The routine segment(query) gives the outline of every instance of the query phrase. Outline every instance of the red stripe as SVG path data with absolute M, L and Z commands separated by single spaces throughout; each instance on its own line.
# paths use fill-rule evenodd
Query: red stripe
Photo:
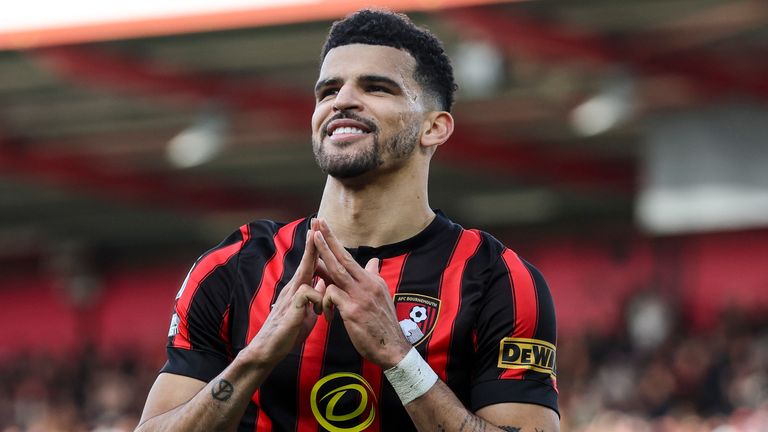
M 502 255 L 503 260 L 508 270 L 514 305 L 515 321 L 511 337 L 524 338 L 534 338 L 538 321 L 538 303 L 534 280 L 528 269 L 516 253 L 507 248 Z M 506 379 L 522 379 L 526 369 L 505 369 L 499 377 Z
M 257 407 L 259 407 L 258 415 L 256 424 L 254 428 L 254 432 L 271 432 L 272 428 L 272 421 L 265 412 L 261 409 L 260 400 L 260 391 L 258 390 L 252 395 L 252 400 Z
M 304 343 L 300 360 L 299 375 L 298 404 L 298 419 L 296 432 L 317 432 L 318 428 L 318 423 L 312 412 L 310 399 L 312 386 L 321 378 L 322 366 L 325 355 L 328 333 L 329 335 L 329 324 L 322 315 L 318 319 L 315 326 Z
M 365 431 L 378 432 L 381 426 L 381 411 L 380 406 L 382 379 L 382 369 L 369 361 L 363 359 L 362 372 L 362 376 L 370 385 L 376 398 L 374 407 L 376 411 L 376 415 L 373 422 Z M 381 264 L 380 273 L 381 277 L 386 281 L 392 299 L 396 293 L 402 278 L 402 274 L 408 254 L 382 260 Z
M 233 256 L 240 251 L 242 247 L 249 239 L 249 232 L 247 224 L 240 227 L 242 238 L 240 242 L 229 245 L 208 253 L 197 262 L 189 273 L 181 289 L 181 297 L 176 300 L 175 311 L 179 319 L 178 329 L 179 331 L 173 338 L 172 346 L 177 348 L 192 349 L 189 334 L 188 314 L 191 304 L 196 292 L 204 280 L 217 268 L 223 265 Z
M 261 328 L 270 310 L 270 305 L 278 284 L 283 275 L 285 254 L 292 248 L 296 229 L 301 220 L 297 220 L 279 229 L 274 236 L 275 252 L 265 264 L 261 281 L 251 301 L 249 312 L 249 324 L 246 342 L 249 343 Z M 272 422 L 260 404 L 261 393 L 258 389 L 251 398 L 259 410 L 255 430 L 260 432 L 272 430 Z
M 296 228 L 303 219 L 300 219 L 282 227 L 274 235 L 275 252 L 265 265 L 261 281 L 251 302 L 249 313 L 249 325 L 246 343 L 249 343 L 261 328 L 270 310 L 271 303 L 275 293 L 277 286 L 283 275 L 284 269 L 284 259 L 286 254 L 293 246 Z
M 441 379 L 446 381 L 446 369 L 451 338 L 453 331 L 453 325 L 459 310 L 461 301 L 461 283 L 464 270 L 468 261 L 476 252 L 481 242 L 481 238 L 477 230 L 463 230 L 447 266 L 442 275 L 440 284 L 439 293 L 441 302 L 439 314 L 428 347 L 427 360 Z

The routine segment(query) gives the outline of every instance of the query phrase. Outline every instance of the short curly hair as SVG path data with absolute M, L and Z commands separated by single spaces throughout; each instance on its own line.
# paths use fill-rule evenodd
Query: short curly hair
M 413 56 L 417 63 L 414 78 L 423 90 L 436 98 L 442 110 L 450 111 L 454 101 L 454 93 L 457 87 L 454 81 L 452 65 L 439 39 L 426 29 L 416 26 L 406 15 L 383 10 L 364 9 L 350 15 L 339 21 L 334 22 L 322 50 L 321 63 L 332 48 L 353 44 L 382 45 L 404 50 Z

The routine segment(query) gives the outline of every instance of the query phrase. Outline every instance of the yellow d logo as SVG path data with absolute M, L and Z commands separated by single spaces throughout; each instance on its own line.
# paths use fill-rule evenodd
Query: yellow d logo
M 372 424 L 375 417 L 376 398 L 372 388 L 362 376 L 352 373 L 335 373 L 322 378 L 313 386 L 310 397 L 311 408 L 314 416 L 321 426 L 332 432 L 357 432 L 362 431 Z M 368 410 L 368 416 L 363 421 L 354 421 L 362 416 Z

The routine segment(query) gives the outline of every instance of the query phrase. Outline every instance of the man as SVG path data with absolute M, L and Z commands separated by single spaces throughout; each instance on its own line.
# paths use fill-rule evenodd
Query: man
M 150 391 L 138 430 L 296 430 L 300 431 L 423 430 L 458 430 L 559 431 L 554 365 L 555 324 L 552 300 L 544 280 L 536 270 L 488 234 L 460 227 L 427 205 L 428 164 L 437 147 L 447 141 L 454 127 L 450 111 L 455 87 L 451 67 L 439 41 L 401 15 L 378 11 L 360 11 L 333 25 L 324 47 L 312 125 L 313 148 L 318 164 L 328 177 L 317 216 L 284 224 L 260 220 L 244 226 L 196 262 L 177 295 L 169 336 L 168 361 Z

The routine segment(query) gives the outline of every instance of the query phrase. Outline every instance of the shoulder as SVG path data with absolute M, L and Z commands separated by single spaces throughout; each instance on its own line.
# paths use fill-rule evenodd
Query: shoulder
M 219 249 L 223 247 L 230 247 L 237 254 L 262 254 L 274 249 L 276 242 L 283 238 L 293 238 L 297 232 L 305 228 L 308 218 L 303 218 L 288 222 L 280 222 L 267 219 L 257 219 L 241 226 L 227 237 L 218 245 L 214 249 Z
M 458 225 L 462 231 L 462 236 L 471 238 L 476 245 L 476 250 L 471 260 L 473 268 L 492 273 L 504 273 L 515 279 L 523 276 L 537 280 L 537 282 L 544 283 L 543 277 L 540 271 L 532 264 L 517 253 L 514 249 L 509 247 L 493 235 L 483 230 L 477 229 L 465 228 Z
M 460 229 L 460 239 L 467 243 L 474 244 L 475 250 L 472 259 L 476 265 L 491 267 L 501 264 L 501 258 L 505 252 L 510 250 L 498 239 L 486 231 L 474 228 L 466 228 L 453 222 L 454 227 Z
M 485 257 L 491 260 L 497 259 L 506 247 L 492 235 L 487 232 L 480 229 L 465 227 L 458 223 L 450 219 L 441 212 L 438 211 L 438 215 L 444 220 L 445 235 L 455 238 L 456 247 L 463 245 L 474 248 L 474 258 L 480 258 Z

